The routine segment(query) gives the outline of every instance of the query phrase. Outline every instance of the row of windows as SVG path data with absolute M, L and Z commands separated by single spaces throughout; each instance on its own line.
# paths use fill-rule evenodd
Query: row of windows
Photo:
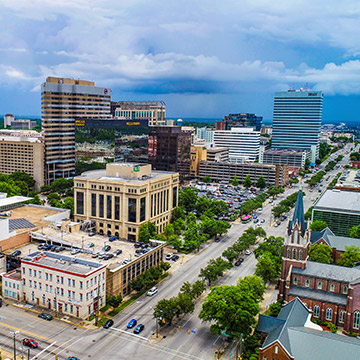
M 5 280 L 5 287 L 16 288 L 19 290 L 19 285 L 17 282 L 16 284 L 11 282 L 9 282 Z
M 348 293 L 348 287 L 349 286 L 345 285 L 342 288 L 343 295 Z M 317 284 L 317 289 L 322 289 L 322 281 L 318 281 Z M 335 284 L 331 284 L 329 290 L 332 292 L 336 291 L 335 290 Z M 308 287 L 310 286 L 310 281 L 311 280 L 307 279 L 305 281 L 305 286 Z M 295 277 L 293 279 L 293 284 L 297 285 L 298 283 L 298 279 L 299 278 Z
M 17 298 L 17 293 L 6 289 L 4 291 L 5 296 L 9 296 L 15 298 Z

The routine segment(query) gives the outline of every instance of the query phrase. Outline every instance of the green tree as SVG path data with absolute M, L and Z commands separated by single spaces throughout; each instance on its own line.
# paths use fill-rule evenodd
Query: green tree
M 258 262 L 256 266 L 255 274 L 263 279 L 266 285 L 269 282 L 274 281 L 279 275 L 278 267 L 270 253 L 266 252 L 262 255 L 262 256 L 258 258 Z
M 310 220 L 312 216 L 312 212 L 314 207 L 313 206 L 309 208 L 305 214 L 305 216 L 304 214 L 306 220 Z
M 180 235 L 182 231 L 186 229 L 186 225 L 183 219 L 182 218 L 178 218 L 178 219 L 174 221 L 173 225 L 174 229 L 174 232 L 178 235 Z
M 284 238 L 282 237 L 277 237 L 271 236 L 268 238 L 263 242 L 259 244 L 256 250 L 254 250 L 255 257 L 258 259 L 260 257 L 265 253 L 270 253 L 273 259 L 277 265 L 281 268 L 282 258 L 283 254 Z
M 190 252 L 200 247 L 200 243 L 201 237 L 199 231 L 199 226 L 193 221 L 191 221 L 188 225 L 187 229 L 183 232 L 183 242 L 184 240 L 183 246 L 183 250 L 187 252 Z
M 288 206 L 283 205 L 280 205 L 273 207 L 272 211 L 275 218 L 279 218 L 283 213 L 285 213 L 290 210 Z
M 154 313 L 153 314 L 154 318 L 158 321 L 161 326 L 164 325 L 163 319 L 165 319 L 165 321 L 168 325 L 172 325 L 172 321 L 178 310 L 176 298 L 173 298 L 169 299 L 163 299 L 158 302 L 154 309 Z
M 231 226 L 232 225 L 227 222 L 219 220 L 218 219 L 215 223 L 215 237 L 216 235 L 220 235 L 220 236 L 228 231 L 228 230 Z
M 8 176 L 16 182 L 18 181 L 22 181 L 26 183 L 28 189 L 32 189 L 35 184 L 35 181 L 32 176 L 22 171 L 15 171 L 10 175 Z
M 220 257 L 216 259 L 210 259 L 207 266 L 206 267 L 201 269 L 199 275 L 199 277 L 201 277 L 208 281 L 209 286 L 210 286 L 212 282 L 216 281 L 218 278 L 223 276 L 224 271 L 230 268 L 229 262 Z
M 181 206 L 185 209 L 186 213 L 188 213 L 194 210 L 197 200 L 197 195 L 198 191 L 196 189 L 189 187 L 185 187 L 179 191 L 179 206 Z
M 239 257 L 239 253 L 233 248 L 235 247 L 228 247 L 227 249 L 223 251 L 222 256 L 228 260 L 231 265 L 233 265 L 233 261 Z
M 319 220 L 315 220 L 311 223 L 310 228 L 313 231 L 319 232 L 328 227 L 327 223 L 325 221 Z
M 351 245 L 353 246 L 345 246 L 346 251 L 342 254 L 341 254 L 340 258 L 337 263 L 338 265 L 346 267 L 353 267 L 356 262 L 360 261 L 360 250 L 357 246 Z
M 157 234 L 157 229 L 156 225 L 152 222 L 149 222 L 142 224 L 139 229 L 138 241 L 140 241 L 146 243 L 152 238 L 155 238 Z
M 64 193 L 67 189 L 73 187 L 73 180 L 68 180 L 64 178 L 60 178 L 55 180 L 54 180 L 52 184 L 51 185 L 51 189 L 56 192 L 60 193 Z
M 202 309 L 199 315 L 199 318 L 206 322 L 210 322 L 214 323 L 210 327 L 210 331 L 214 334 L 220 334 L 224 332 L 233 338 L 239 339 L 241 336 L 246 338 L 251 334 L 256 323 L 255 316 L 259 313 L 259 308 L 258 304 L 251 294 L 238 286 L 231 286 L 221 285 L 223 286 L 213 287 L 202 306 Z
M 266 188 L 266 181 L 263 176 L 261 176 L 257 179 L 256 183 L 256 187 L 262 189 Z
M 29 201 L 30 204 L 41 205 L 43 204 L 42 200 L 41 200 L 39 195 L 37 194 L 32 198 L 34 199 L 30 200 Z
M 246 188 L 250 188 L 252 185 L 252 181 L 250 175 L 246 175 L 243 181 L 243 186 Z
M 211 177 L 207 175 L 203 177 L 202 180 L 204 183 L 211 183 L 212 181 Z
M 70 216 L 73 217 L 74 211 L 74 198 L 68 197 L 66 199 L 65 197 L 64 203 L 62 205 L 63 208 L 70 209 Z
M 299 183 L 299 179 L 296 177 L 292 177 L 290 180 L 290 184 L 295 184 Z
M 354 226 L 350 229 L 349 234 L 349 236 L 353 238 L 359 238 L 360 240 L 360 225 L 356 225 L 358 226 Z
M 192 294 L 194 297 L 195 298 L 199 297 L 205 290 L 206 288 L 205 282 L 202 280 L 196 280 L 192 285 L 192 291 L 191 289 Z
M 306 158 L 304 166 L 305 170 L 308 170 L 310 165 L 310 159 Z
M 167 224 L 164 229 L 164 234 L 168 240 L 171 236 L 175 235 L 174 225 L 170 223 L 171 224 Z
M 108 296 L 106 299 L 106 303 L 113 307 L 114 308 L 118 307 L 121 303 L 122 301 L 122 297 L 120 293 L 119 295 L 115 296 Z
M 239 184 L 239 182 L 237 176 L 235 175 L 231 183 L 233 186 L 238 186 Z
M 283 301 L 278 301 L 273 303 L 269 306 L 268 311 L 267 310 L 269 316 L 277 317 L 278 315 L 281 310 L 283 303 Z
M 181 219 L 185 220 L 186 216 L 185 210 L 184 207 L 179 206 L 175 208 L 174 208 L 172 212 L 172 216 L 171 219 L 173 222 L 177 220 L 177 219 Z
M 263 300 L 263 296 L 265 291 L 265 286 L 264 282 L 260 277 L 253 275 L 251 276 L 247 276 L 242 279 L 238 279 L 237 286 L 241 288 L 244 292 L 248 292 L 253 298 L 256 302 Z
M 177 309 L 176 313 L 178 317 L 181 314 L 186 314 L 191 313 L 194 311 L 195 305 L 190 294 L 180 292 L 176 298 L 175 299 Z
M 314 244 L 310 246 L 309 251 L 309 259 L 312 261 L 322 263 L 329 264 L 333 263 L 332 252 L 332 250 L 328 245 L 324 244 Z

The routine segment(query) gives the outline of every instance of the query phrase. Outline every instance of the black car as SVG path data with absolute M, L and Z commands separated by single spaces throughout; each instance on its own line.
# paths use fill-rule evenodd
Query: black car
M 21 255 L 21 251 L 19 250 L 14 251 L 11 255 L 12 256 L 20 256 Z
M 114 255 L 118 255 L 122 253 L 122 250 L 120 249 L 118 249 L 114 251 Z
M 104 246 L 102 250 L 106 252 L 110 251 L 111 250 L 111 246 L 109 245 L 105 245 L 107 246 Z
M 235 266 L 240 266 L 244 260 L 245 259 L 241 258 L 239 259 L 235 262 Z
M 144 326 L 143 324 L 139 324 L 134 330 L 134 333 L 137 334 L 138 334 L 144 330 Z
M 50 321 L 53 319 L 52 315 L 45 313 L 41 313 L 37 316 L 40 318 L 45 320 Z
M 104 260 L 108 260 L 114 257 L 114 255 L 112 254 L 106 254 L 103 258 Z
M 171 257 L 171 260 L 176 261 L 179 259 L 179 256 L 175 254 Z
M 89 236 L 95 236 L 96 235 L 96 231 L 90 231 L 88 235 Z
M 114 321 L 110 319 L 103 325 L 103 328 L 107 329 L 111 327 L 114 323 Z
M 135 243 L 134 244 L 135 249 L 136 248 L 140 248 L 143 244 L 142 242 L 137 242 Z

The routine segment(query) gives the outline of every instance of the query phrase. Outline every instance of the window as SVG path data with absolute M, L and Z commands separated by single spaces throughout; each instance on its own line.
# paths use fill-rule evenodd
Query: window
M 56 278 L 56 282 L 59 283 L 60 279 L 60 278 L 57 274 Z
M 343 293 L 346 294 L 348 293 L 348 286 L 345 285 L 343 288 Z
M 83 282 L 82 281 L 78 282 L 80 283 L 80 289 L 84 288 L 83 287 Z
M 140 222 L 145 221 L 146 219 L 146 198 L 144 197 L 140 199 Z
M 71 298 L 71 292 L 72 291 L 68 290 L 68 298 Z
M 96 201 L 96 194 L 91 194 L 91 216 L 96 217 L 97 204 Z
M 23 274 L 25 274 L 25 268 L 22 269 Z
M 322 283 L 320 280 L 317 285 L 318 290 L 319 289 L 322 289 Z
M 318 318 L 320 313 L 320 307 L 317 305 L 314 306 L 313 316 L 316 318 Z
M 34 276 L 35 278 L 37 273 L 35 269 L 34 271 L 33 274 L 34 272 Z
M 29 276 L 32 276 L 32 271 L 33 270 L 29 269 Z
M 330 286 L 330 291 L 333 292 L 334 292 L 335 288 L 335 286 L 336 285 L 332 284 Z
M 80 301 L 83 301 L 83 295 L 84 294 L 80 293 Z
M 79 214 L 83 215 L 84 213 L 84 193 L 82 192 L 78 192 L 77 190 L 76 195 L 76 213 Z
M 302 250 L 299 250 L 299 260 L 302 260 Z
M 173 208 L 177 206 L 177 187 L 174 187 L 173 190 Z
M 278 354 L 278 346 L 275 346 L 275 354 Z
M 359 329 L 360 319 L 360 313 L 359 311 L 355 311 L 354 313 L 353 320 L 353 328 L 355 329 Z
M 65 283 L 64 282 L 64 278 L 62 276 L 61 278 L 61 284 Z
M 293 284 L 297 285 L 298 281 L 297 277 L 294 277 L 293 282 Z
M 68 279 L 68 286 L 71 286 L 71 279 Z
M 45 279 L 48 280 L 48 273 L 45 273 Z
M 104 216 L 104 195 L 100 194 L 99 197 L 99 217 L 103 218 Z
M 297 252 L 296 249 L 293 249 L 292 254 L 292 259 L 296 259 Z
M 72 286 L 75 287 L 75 280 L 73 278 L 72 282 Z
M 308 287 L 309 287 L 310 283 L 310 281 L 308 278 L 305 282 L 305 286 Z
M 287 258 L 290 258 L 291 254 L 291 252 L 289 248 L 287 250 Z
M 115 220 L 119 220 L 120 218 L 120 198 L 119 196 L 115 196 L 114 199 L 115 203 L 114 206 L 115 204 L 114 212 L 115 210 L 114 216 Z
M 339 316 L 339 323 L 344 323 L 345 315 L 345 311 L 343 310 L 341 310 Z
M 50 274 L 50 281 L 52 281 L 52 274 Z
M 326 320 L 331 321 L 332 319 L 332 315 L 333 311 L 332 308 L 327 308 L 326 313 Z
M 39 273 L 39 278 L 41 279 L 42 272 L 40 270 Z
M 131 222 L 136 222 L 136 199 L 134 198 L 129 198 L 128 201 L 128 221 Z
M 111 195 L 107 195 L 107 218 L 110 219 L 112 218 L 112 197 Z
M 32 287 L 32 280 L 29 280 L 29 287 Z

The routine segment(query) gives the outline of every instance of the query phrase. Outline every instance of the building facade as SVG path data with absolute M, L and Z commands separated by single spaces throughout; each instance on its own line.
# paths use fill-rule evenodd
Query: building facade
M 154 170 L 170 171 L 175 172 L 179 172 L 181 178 L 186 178 L 190 176 L 191 156 L 191 132 L 183 131 L 180 126 L 158 126 L 149 128 L 148 151 L 148 160 Z
M 4 116 L 4 128 L 9 127 L 11 126 L 11 122 L 14 121 L 15 118 L 13 114 L 12 114 L 9 113 Z
M 203 145 L 192 145 L 191 148 L 191 160 L 190 173 L 191 177 L 197 177 L 199 174 L 199 170 L 200 162 L 202 161 L 206 161 L 207 159 L 207 147 Z
M 259 154 L 260 140 L 260 132 L 254 131 L 253 129 L 247 128 L 236 127 L 229 130 L 216 130 L 214 134 L 214 142 L 216 147 L 227 147 L 229 150 L 229 158 L 231 162 L 238 162 L 253 161 L 257 160 Z
M 229 149 L 226 147 L 212 147 L 207 149 L 207 161 L 214 162 L 229 162 Z
M 254 184 L 261 175 L 264 178 L 268 186 L 274 185 L 277 186 L 284 186 L 288 181 L 288 166 L 283 166 L 269 165 L 254 163 L 240 163 L 222 162 L 200 161 L 198 178 L 202 178 L 205 176 L 210 176 L 213 181 L 222 181 L 231 182 L 235 175 L 241 183 L 247 175 L 250 175 L 251 179 Z
M 44 184 L 44 139 L 43 135 L 34 131 L 26 131 L 0 130 L 0 173 L 6 174 L 10 174 L 16 171 L 22 171 L 33 177 L 36 183 L 35 187 L 38 192 Z
M 196 137 L 200 139 L 204 139 L 206 143 L 213 143 L 214 141 L 214 130 L 206 129 L 208 128 L 205 127 L 201 128 L 197 128 L 196 131 Z
M 216 130 L 230 130 L 234 127 L 238 127 L 251 128 L 256 131 L 260 131 L 262 126 L 262 122 L 263 118 L 255 114 L 243 113 L 239 113 L 235 114 L 230 114 L 224 117 L 223 121 L 216 121 Z
M 151 221 L 157 226 L 159 232 L 163 232 L 164 228 L 170 221 L 172 209 L 178 205 L 179 179 L 178 173 L 156 171 L 152 171 L 149 164 L 113 163 L 106 165 L 106 170 L 98 170 L 85 172 L 80 176 L 74 178 L 74 188 L 75 202 L 74 219 L 79 222 L 90 221 L 95 222 L 96 232 L 115 236 L 132 241 L 136 241 L 141 224 Z
M 33 121 L 29 119 L 17 119 L 12 121 L 11 120 L 10 127 L 14 130 L 30 130 L 36 127 L 36 121 Z
M 301 151 L 306 150 L 312 152 L 312 163 L 318 157 L 319 151 L 319 141 L 322 119 L 323 95 L 322 91 L 310 91 L 302 90 L 291 90 L 284 92 L 276 92 L 274 99 L 273 121 L 272 144 L 272 148 L 277 149 L 288 149 Z
M 165 102 L 161 101 L 120 101 L 118 102 L 113 102 L 112 104 L 113 114 L 112 114 L 115 119 L 126 120 L 147 120 L 150 127 L 151 126 L 162 126 L 166 125 L 166 106 Z
M 70 178 L 74 176 L 75 172 L 75 122 L 80 123 L 86 119 L 92 118 L 105 120 L 110 118 L 111 89 L 95 87 L 95 82 L 80 80 L 62 78 L 48 77 L 42 85 L 41 91 L 42 109 L 42 127 L 45 143 L 45 183 L 49 184 L 56 179 L 61 177 Z
M 313 313 L 313 317 L 322 321 L 327 321 L 331 322 L 347 331 L 359 332 L 360 320 L 360 267 L 347 268 L 335 265 L 326 264 L 309 261 L 308 253 L 311 242 L 311 232 L 309 227 L 309 223 L 305 221 L 302 194 L 300 190 L 295 208 L 293 218 L 288 224 L 287 236 L 285 240 L 279 291 L 279 297 L 288 302 L 298 297 Z
M 304 151 L 300 151 L 280 149 L 271 149 L 265 150 L 265 146 L 260 146 L 259 159 L 259 163 L 279 165 L 288 165 L 289 167 L 304 168 L 306 159 L 310 157 L 310 152 Z
M 106 299 L 106 264 L 102 264 L 74 257 L 57 254 L 49 252 L 41 252 L 37 251 L 21 260 L 21 266 L 22 288 L 23 292 L 21 301 L 54 310 L 59 313 L 68 315 L 84 319 L 96 312 L 101 307 L 105 305 Z
M 329 228 L 338 236 L 348 236 L 351 228 L 360 224 L 360 193 L 355 191 L 348 191 L 336 189 L 331 190 L 327 189 L 316 203 L 315 203 L 312 216 L 312 221 L 317 220 L 325 221 Z

